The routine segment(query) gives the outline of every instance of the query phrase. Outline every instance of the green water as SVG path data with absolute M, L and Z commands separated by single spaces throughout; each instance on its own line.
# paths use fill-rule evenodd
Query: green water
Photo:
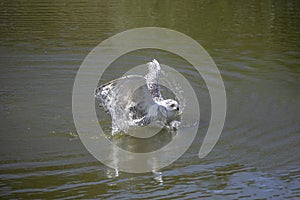
M 172 198 L 195 199 L 201 197 L 215 199 L 282 199 L 290 197 L 296 199 L 300 197 L 300 140 L 300 67 L 300 1 L 109 1 L 74 1 L 70 2 L 56 1 L 1 1 L 0 6 L 0 140 L 0 197 L 5 199 L 18 198 L 112 198 Z M 133 174 L 121 172 L 117 175 L 113 170 L 100 163 L 87 152 L 77 135 L 72 116 L 72 89 L 76 73 L 82 61 L 93 48 L 107 38 L 125 30 L 145 26 L 163 27 L 173 29 L 188 35 L 200 43 L 212 57 L 220 70 L 226 89 L 228 105 L 225 126 L 220 139 L 211 153 L 203 159 L 198 159 L 198 152 L 210 118 L 210 103 L 208 91 L 203 80 L 188 64 L 178 57 L 164 52 L 152 50 L 132 53 L 117 60 L 103 78 L 103 82 L 111 80 L 120 76 L 138 63 L 144 63 L 155 57 L 161 62 L 176 68 L 190 80 L 200 99 L 201 117 L 199 132 L 191 147 L 180 159 L 157 173 Z M 109 126 L 109 116 L 103 115 L 100 123 Z M 168 136 L 158 137 L 162 143 L 171 140 Z M 124 138 L 122 145 L 133 145 Z

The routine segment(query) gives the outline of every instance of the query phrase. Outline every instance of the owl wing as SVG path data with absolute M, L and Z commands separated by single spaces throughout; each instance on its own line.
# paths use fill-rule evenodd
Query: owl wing
M 111 113 L 115 111 L 117 107 L 119 110 L 122 109 L 129 112 L 133 119 L 137 119 L 142 117 L 146 115 L 151 105 L 155 104 L 151 95 L 148 89 L 145 78 L 143 76 L 135 75 L 129 75 L 111 81 L 100 86 L 96 90 L 95 94 L 95 98 L 99 100 L 102 107 L 107 111 Z
M 148 89 L 152 97 L 155 101 L 159 101 L 163 100 L 160 90 L 159 79 L 161 68 L 158 62 L 155 59 L 151 62 L 147 63 L 148 71 L 148 72 L 145 76 L 146 81 Z

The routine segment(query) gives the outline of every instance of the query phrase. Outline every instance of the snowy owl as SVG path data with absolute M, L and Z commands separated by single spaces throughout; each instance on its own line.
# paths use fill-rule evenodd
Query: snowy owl
M 145 76 L 135 75 L 130 75 L 119 78 L 102 85 L 96 89 L 95 97 L 100 101 L 100 105 L 108 112 L 109 112 L 112 118 L 112 132 L 113 134 L 120 131 L 127 131 L 128 128 L 132 126 L 147 126 L 151 124 L 160 124 L 160 125 L 172 128 L 177 128 L 179 122 L 178 118 L 180 115 L 180 110 L 179 103 L 173 99 L 165 99 L 163 98 L 160 90 L 159 79 L 161 68 L 157 60 L 154 59 L 152 62 L 147 63 L 148 72 Z M 141 85 L 137 89 L 136 85 Z

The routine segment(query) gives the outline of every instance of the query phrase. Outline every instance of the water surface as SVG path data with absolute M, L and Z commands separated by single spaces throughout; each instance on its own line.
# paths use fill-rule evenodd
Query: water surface
M 153 1 L 149 2 L 113 1 L 108 2 L 90 1 L 55 2 L 3 1 L 0 7 L 0 124 L 1 143 L 0 178 L 0 197 L 5 198 L 127 198 L 131 197 L 140 198 L 200 198 L 257 199 L 270 198 L 279 199 L 300 197 L 300 159 L 299 154 L 300 140 L 300 95 L 299 91 L 300 79 L 299 59 L 300 55 L 300 6 L 298 1 L 279 2 L 271 1 L 242 1 L 238 2 L 212 1 L 191 2 L 185 1 Z M 103 40 L 117 33 L 130 29 L 145 26 L 165 27 L 182 32 L 199 42 L 213 58 L 221 72 L 226 87 L 228 108 L 225 126 L 220 139 L 211 153 L 201 161 L 197 155 L 210 118 L 210 103 L 208 91 L 201 76 L 184 60 L 167 52 L 152 50 L 134 52 L 120 58 L 106 72 L 101 81 L 105 82 L 121 76 L 131 67 L 147 62 L 154 57 L 161 62 L 173 67 L 189 79 L 197 93 L 200 102 L 201 120 L 198 135 L 189 150 L 176 162 L 156 173 L 134 174 L 119 172 L 119 174 L 99 162 L 88 153 L 77 135 L 72 116 L 72 89 L 76 73 L 86 55 Z M 140 145 L 139 141 L 132 142 L 125 139 L 123 145 Z M 170 140 L 168 134 L 158 138 L 162 143 Z M 103 115 L 102 123 L 109 125 L 109 116 Z

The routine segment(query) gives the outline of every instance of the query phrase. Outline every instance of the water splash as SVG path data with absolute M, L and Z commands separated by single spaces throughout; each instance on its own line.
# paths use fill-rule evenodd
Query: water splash
M 145 108 L 151 104 L 156 105 L 152 97 L 145 82 L 145 78 L 143 76 L 135 75 L 129 75 L 115 80 L 104 85 L 97 89 L 96 93 L 96 97 L 99 101 L 100 106 L 104 108 L 111 116 L 112 122 L 112 134 L 114 135 L 119 132 L 128 133 L 128 131 L 140 126 L 144 126 L 143 123 L 139 124 L 135 123 L 139 121 L 143 122 L 146 114 L 145 110 L 148 112 Z M 175 90 L 180 91 L 180 87 L 174 81 L 168 83 L 168 88 L 163 87 L 162 92 L 162 96 L 173 99 L 179 100 L 179 102 L 184 102 L 182 105 L 179 105 L 180 111 L 178 115 L 169 121 L 165 122 L 158 118 L 150 123 L 145 125 L 155 127 L 167 127 L 171 129 L 178 129 L 180 125 L 180 115 L 183 111 L 185 106 L 186 101 L 179 91 L 179 95 L 175 95 L 171 92 Z M 159 112 L 159 108 L 153 111 L 155 112 Z M 136 87 L 137 85 L 141 85 L 140 87 Z

